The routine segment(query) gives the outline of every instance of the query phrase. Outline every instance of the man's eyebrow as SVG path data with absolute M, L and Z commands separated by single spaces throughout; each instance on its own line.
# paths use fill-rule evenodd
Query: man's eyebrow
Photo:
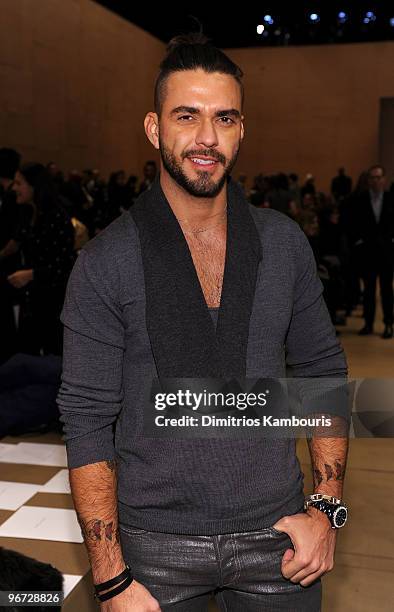
M 178 106 L 171 111 L 171 115 L 177 114 L 180 113 L 197 114 L 201 113 L 200 112 L 197 108 L 185 106 Z
M 200 114 L 200 110 L 194 107 L 182 106 L 178 106 L 171 111 L 171 116 L 180 113 L 185 113 L 193 115 L 197 115 Z M 214 116 L 217 117 L 232 116 L 236 118 L 242 118 L 240 113 L 237 109 L 231 108 L 233 109 L 226 109 L 217 111 Z
M 228 109 L 226 110 L 221 110 L 216 112 L 215 115 L 216 117 L 231 116 L 238 118 L 241 118 L 241 116 L 240 112 L 236 109 Z

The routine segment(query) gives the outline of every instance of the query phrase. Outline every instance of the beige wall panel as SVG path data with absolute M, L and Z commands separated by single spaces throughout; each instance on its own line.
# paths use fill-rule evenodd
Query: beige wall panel
M 142 124 L 145 113 L 152 108 L 152 92 L 155 75 L 166 46 L 150 35 L 90 0 L 2 0 L 2 34 L 0 38 L 0 145 L 19 148 L 25 158 L 47 161 L 52 158 L 67 171 L 73 167 L 99 166 L 104 174 L 118 167 L 140 175 L 144 160 L 158 157 L 144 136 Z M 313 172 L 321 189 L 328 189 L 331 178 L 341 164 L 355 177 L 378 157 L 379 98 L 394 96 L 394 42 L 379 43 L 281 48 L 228 49 L 229 55 L 244 69 L 246 96 L 246 137 L 235 173 L 245 172 L 250 180 L 259 172 L 296 171 L 302 179 L 307 172 Z
M 142 124 L 146 111 L 151 108 L 152 89 L 156 72 L 165 48 L 163 43 L 90 0 L 2 0 L 2 34 L 0 41 L 0 146 L 13 146 L 20 150 L 25 159 L 44 161 L 54 160 L 67 171 L 73 168 L 99 167 L 106 176 L 112 169 L 124 167 L 127 171 L 141 174 L 143 160 L 152 157 L 153 152 L 144 135 Z
M 344 165 L 349 173 L 356 177 L 367 166 L 377 161 L 379 113 L 379 97 L 394 96 L 394 42 L 378 43 L 280 48 L 263 48 L 228 50 L 229 55 L 244 69 L 246 97 L 245 111 L 248 133 L 236 171 L 246 173 L 250 178 L 260 172 L 295 171 L 303 178 L 308 171 L 316 175 L 318 187 L 325 190 L 329 188 L 330 180 L 339 166 Z

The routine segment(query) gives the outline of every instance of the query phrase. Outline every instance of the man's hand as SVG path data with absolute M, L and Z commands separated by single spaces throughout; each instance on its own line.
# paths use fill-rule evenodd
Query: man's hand
M 314 508 L 309 508 L 307 513 L 302 513 L 284 517 L 273 526 L 277 530 L 287 533 L 292 541 L 295 550 L 287 549 L 282 559 L 282 572 L 283 576 L 295 583 L 299 583 L 303 586 L 308 586 L 325 573 L 333 569 L 336 538 L 336 530 L 332 528 L 328 518 L 325 514 Z
M 101 612 L 162 612 L 159 603 L 149 592 L 143 585 L 135 580 L 133 580 L 130 586 L 121 593 L 108 601 L 101 603 Z
M 15 272 L 7 277 L 8 282 L 17 289 L 22 288 L 26 285 L 33 280 L 33 270 L 32 269 L 28 270 L 19 270 Z

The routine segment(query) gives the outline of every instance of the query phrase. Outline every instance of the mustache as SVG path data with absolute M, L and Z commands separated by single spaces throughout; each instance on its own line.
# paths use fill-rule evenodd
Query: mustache
M 226 162 L 226 157 L 222 154 L 219 152 L 215 150 L 205 149 L 207 150 L 194 150 L 186 152 L 182 154 L 182 159 L 194 157 L 201 155 L 213 158 L 214 159 L 219 162 L 220 162 L 224 165 Z

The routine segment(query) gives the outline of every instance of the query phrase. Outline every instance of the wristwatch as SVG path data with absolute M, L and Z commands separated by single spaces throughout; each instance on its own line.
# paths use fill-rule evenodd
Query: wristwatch
M 305 497 L 304 506 L 304 510 L 306 510 L 310 507 L 313 507 L 325 513 L 329 519 L 333 529 L 337 529 L 341 528 L 346 524 L 348 516 L 348 510 L 346 505 L 337 497 L 316 493 Z

